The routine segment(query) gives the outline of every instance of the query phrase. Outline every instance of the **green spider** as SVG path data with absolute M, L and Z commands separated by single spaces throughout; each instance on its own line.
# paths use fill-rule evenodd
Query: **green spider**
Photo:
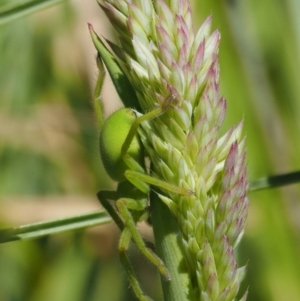
M 194 192 L 173 185 L 149 175 L 145 166 L 146 155 L 138 135 L 138 127 L 142 122 L 156 118 L 165 113 L 173 103 L 175 96 L 170 94 L 160 106 L 138 117 L 133 109 L 129 108 L 123 108 L 113 113 L 105 120 L 101 116 L 100 121 L 102 125 L 99 141 L 100 152 L 104 167 L 110 177 L 118 183 L 116 191 L 100 190 L 97 195 L 100 202 L 121 230 L 121 234 L 119 244 L 119 252 L 120 260 L 126 272 L 132 288 L 138 299 L 142 301 L 147 301 L 152 300 L 144 294 L 133 271 L 126 254 L 132 239 L 137 247 L 148 260 L 156 267 L 166 280 L 171 280 L 170 274 L 162 261 L 152 250 L 147 247 L 136 226 L 138 222 L 146 221 L 149 217 L 149 194 L 152 187 L 161 188 L 182 195 L 190 195 Z M 95 97 L 95 101 L 101 101 L 100 96 L 101 88 L 103 83 L 104 71 L 98 61 L 98 66 L 101 71 L 96 88 Z M 102 103 L 100 103 L 100 111 L 103 111 Z M 114 205 L 109 201 L 115 201 Z

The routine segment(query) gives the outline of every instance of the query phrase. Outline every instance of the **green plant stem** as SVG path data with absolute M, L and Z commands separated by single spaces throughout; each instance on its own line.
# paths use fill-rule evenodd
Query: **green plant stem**
M 250 191 L 254 191 L 273 188 L 284 186 L 297 183 L 300 182 L 300 171 L 295 171 L 297 172 L 292 172 L 290 173 L 272 176 L 265 177 L 255 180 L 250 183 Z
M 152 215 L 154 234 L 155 235 L 157 252 L 166 264 L 173 278 L 172 284 L 177 281 L 174 275 L 180 274 L 179 281 L 180 285 L 176 285 L 182 289 L 184 283 L 189 283 L 187 274 L 178 270 L 180 265 L 184 266 L 182 256 L 177 242 L 176 229 L 177 225 L 168 209 L 156 196 L 153 192 L 151 196 L 152 202 Z M 104 210 L 57 220 L 53 220 L 25 225 L 18 227 L 4 229 L 0 229 L 0 243 L 3 243 L 17 240 L 32 239 L 47 235 L 50 235 L 62 232 L 75 230 L 92 227 L 110 222 L 112 220 Z M 250 191 L 252 192 L 265 189 L 269 189 L 292 184 L 300 183 L 300 171 L 279 175 L 266 177 L 252 181 L 250 184 Z M 167 300 L 192 300 L 190 299 L 173 299 L 174 289 L 170 283 L 163 281 L 163 286 L 167 287 L 164 293 L 168 298 Z
M 72 231 L 108 223 L 111 222 L 111 217 L 104 211 L 97 211 L 91 213 L 74 216 L 67 218 L 60 219 L 43 222 L 34 223 L 18 227 L 2 229 L 0 231 L 0 243 L 3 243 L 17 240 L 32 239 L 52 234 L 56 234 L 61 232 Z
M 192 292 L 190 288 L 190 280 L 187 272 L 187 268 L 180 248 L 178 243 L 177 232 L 177 224 L 166 205 L 159 199 L 155 192 L 151 192 L 151 217 L 155 240 L 156 252 L 165 264 L 171 276 L 171 281 L 167 281 L 161 276 L 161 280 L 164 298 L 164 301 L 192 301 L 196 300 L 192 296 Z

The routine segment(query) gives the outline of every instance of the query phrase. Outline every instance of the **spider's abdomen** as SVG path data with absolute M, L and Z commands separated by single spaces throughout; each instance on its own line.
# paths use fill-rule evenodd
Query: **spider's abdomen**
M 122 108 L 109 116 L 106 120 L 100 134 L 99 144 L 100 148 L 100 152 L 103 164 L 106 171 L 111 178 L 116 181 L 120 182 L 125 180 L 124 172 L 129 168 L 125 163 L 121 156 L 121 150 L 124 142 L 127 136 L 136 117 L 132 110 L 126 108 Z M 143 155 L 142 148 L 141 144 L 137 135 L 136 135 L 131 142 L 130 146 L 127 152 L 131 157 L 139 163 L 142 164 L 143 160 Z

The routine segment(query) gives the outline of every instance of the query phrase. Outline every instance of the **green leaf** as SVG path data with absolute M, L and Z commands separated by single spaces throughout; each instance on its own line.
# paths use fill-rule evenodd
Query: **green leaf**
M 55 234 L 68 231 L 72 231 L 92 227 L 98 225 L 102 225 L 112 221 L 108 214 L 104 211 L 98 211 L 96 212 L 74 216 L 66 218 L 35 223 L 13 228 L 8 228 L 0 230 L 0 243 L 3 243 L 18 240 L 33 239 L 51 234 Z
M 26 0 L 24 1 L 13 1 L 5 2 L 4 4 L 0 4 L 0 25 L 3 24 L 7 23 L 14 20 L 25 16 L 38 11 L 49 7 L 57 4 L 64 1 L 65 0 L 40 0 L 30 1 Z
M 90 32 L 94 45 L 97 50 L 107 69 L 109 73 L 117 92 L 123 103 L 125 107 L 132 108 L 137 109 L 135 110 L 141 111 L 139 103 L 134 90 L 131 84 L 126 75 L 123 71 L 120 65 L 114 56 L 105 45 L 95 32 L 91 24 L 88 24 Z

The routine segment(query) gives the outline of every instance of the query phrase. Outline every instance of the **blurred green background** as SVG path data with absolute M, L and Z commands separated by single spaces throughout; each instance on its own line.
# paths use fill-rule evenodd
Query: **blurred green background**
M 91 22 L 98 33 L 107 36 L 112 35 L 102 12 L 94 0 L 85 1 L 73 0 L 62 3 L 0 26 L 0 222 L 2 227 L 14 226 L 44 220 L 68 216 L 100 209 L 95 194 L 101 188 L 114 187 L 103 171 L 98 152 L 97 140 L 98 134 L 92 107 L 92 93 L 97 75 L 95 52 L 87 30 L 87 22 Z M 227 98 L 228 111 L 224 129 L 244 118 L 244 132 L 247 136 L 249 179 L 255 179 L 262 176 L 300 170 L 300 86 L 299 81 L 300 59 L 300 3 L 296 0 L 275 1 L 243 0 L 212 1 L 202 0 L 193 2 L 195 24 L 199 26 L 206 16 L 213 14 L 213 29 L 218 28 L 222 36 L 220 48 L 221 82 L 221 94 Z M 51 236 L 33 241 L 16 242 L 0 245 L 0 301 L 83 300 L 117 301 L 134 300 L 117 257 L 118 232 L 112 224 L 84 231 Z M 249 194 L 251 205 L 246 233 L 239 251 L 240 262 L 248 264 L 248 273 L 243 285 L 244 290 L 249 287 L 249 301 L 300 301 L 300 198 L 298 185 Z M 133 247 L 131 257 L 146 291 L 156 300 L 160 300 L 159 282 L 155 272 Z M 107 114 L 120 106 L 108 78 L 103 96 Z M 13 6 L 26 1 L 1 1 L 0 14 L 9 5 Z M 150 237 L 149 229 L 141 227 L 145 236 Z

